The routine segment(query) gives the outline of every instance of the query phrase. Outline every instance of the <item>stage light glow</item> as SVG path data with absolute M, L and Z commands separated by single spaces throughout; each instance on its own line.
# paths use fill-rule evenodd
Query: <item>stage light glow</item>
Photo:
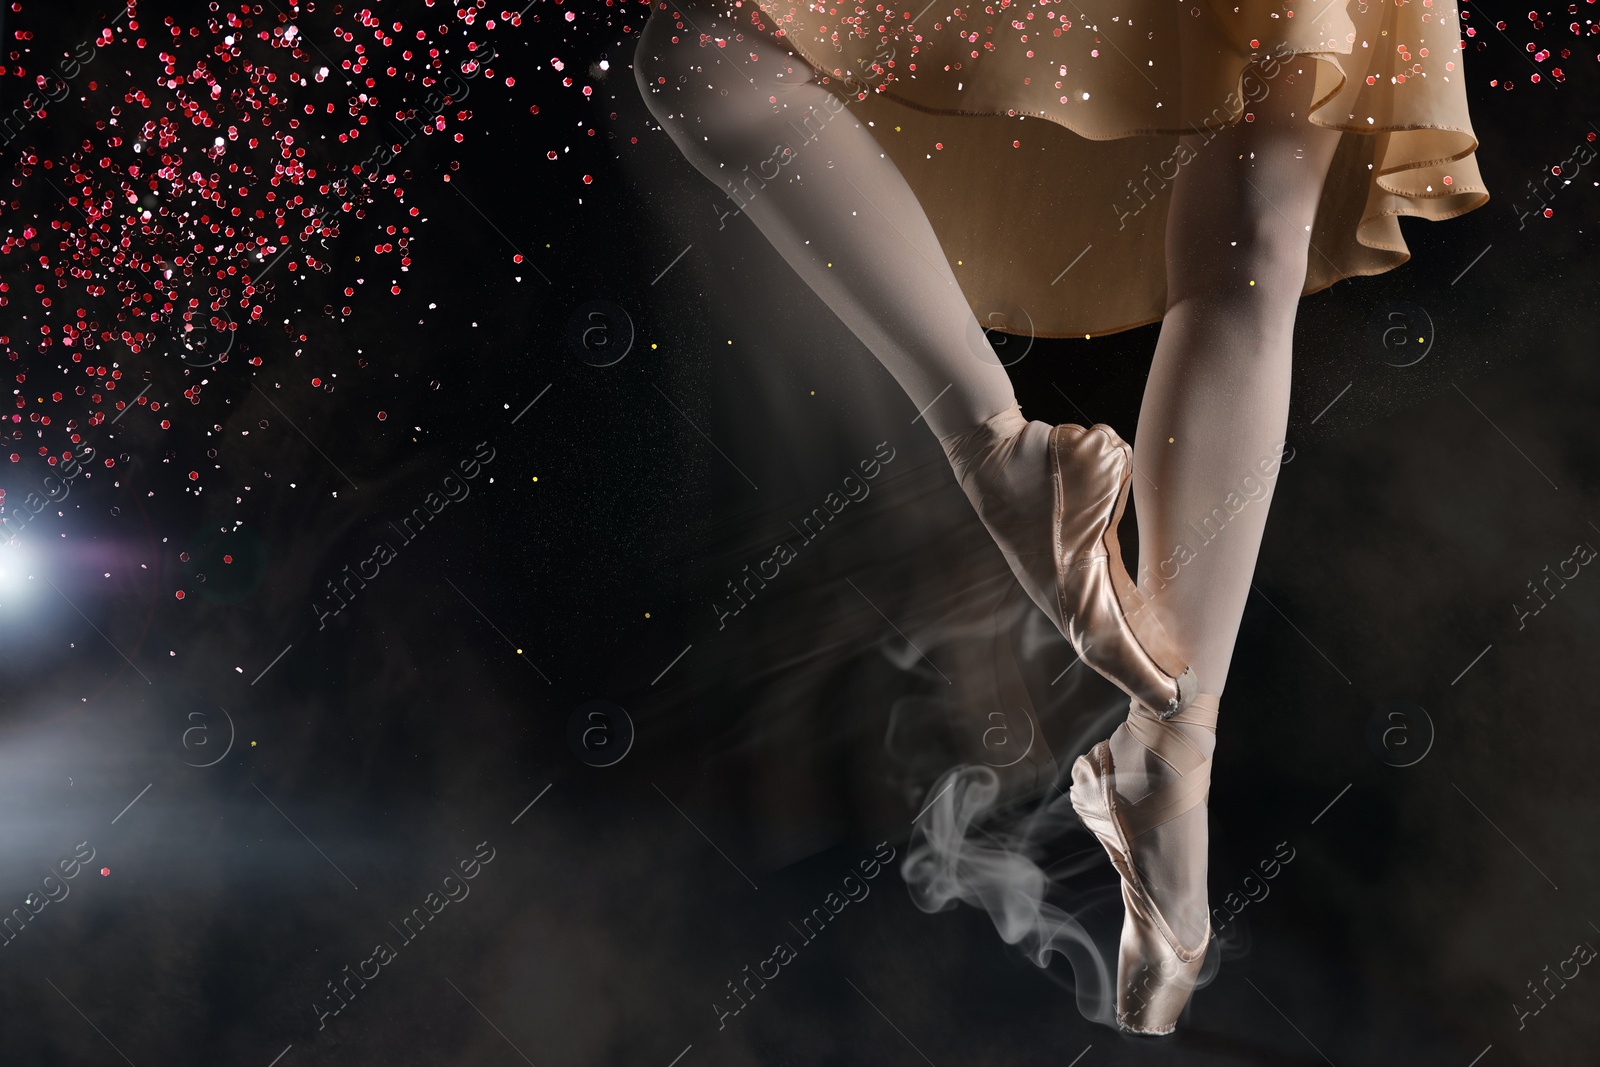
M 21 599 L 32 579 L 31 557 L 19 546 L 13 545 L 0 545 L 0 607 L 10 607 Z

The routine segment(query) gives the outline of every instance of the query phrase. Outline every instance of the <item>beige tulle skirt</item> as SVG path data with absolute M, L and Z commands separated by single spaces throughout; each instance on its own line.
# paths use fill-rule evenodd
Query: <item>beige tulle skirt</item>
M 1410 259 L 1397 217 L 1451 218 L 1486 203 L 1467 106 L 1456 7 L 1453 0 L 1096 0 L 885 1 L 879 4 L 744 0 L 751 30 L 777 35 L 811 64 L 870 129 L 918 195 L 980 323 L 1039 336 L 1102 334 L 1157 321 L 1165 311 L 1164 230 L 1171 182 L 1189 157 L 1178 135 L 1208 137 L 1247 118 L 1280 78 L 1313 79 L 1310 123 L 1344 131 L 1323 191 L 1313 231 L 1305 292 L 1317 292 L 1344 277 L 1382 273 Z

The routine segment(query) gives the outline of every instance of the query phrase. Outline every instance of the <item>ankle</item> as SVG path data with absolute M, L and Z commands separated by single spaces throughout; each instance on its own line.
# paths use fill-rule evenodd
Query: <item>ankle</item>
M 1206 759 L 1211 759 L 1214 754 L 1216 741 L 1215 731 L 1204 727 L 1185 723 L 1174 723 L 1173 727 L 1185 736 Z
M 1181 721 L 1174 723 L 1204 754 L 1209 759 L 1213 755 L 1216 743 L 1216 726 L 1221 695 L 1202 693 L 1196 695 L 1186 711 L 1191 714 L 1208 719 L 1208 722 L 1201 723 Z M 1180 719 L 1187 717 L 1180 714 Z
M 995 451 L 1015 439 L 1027 426 L 1027 420 L 1022 416 L 1020 405 L 1013 402 L 1010 406 L 964 430 L 941 435 L 939 441 L 959 480 L 965 485 L 970 470 L 988 460 Z
M 1201 694 L 1184 713 L 1166 720 L 1137 702 L 1130 702 L 1128 717 L 1118 726 L 1109 739 L 1113 759 L 1120 781 L 1117 789 L 1131 802 L 1137 802 L 1147 794 L 1188 773 L 1205 773 L 1209 779 L 1209 765 L 1214 753 L 1216 740 L 1215 727 L 1204 721 L 1191 721 L 1190 716 L 1205 720 L 1217 707 L 1215 698 Z M 1174 750 L 1164 756 L 1151 747 L 1160 734 L 1173 735 Z M 1194 771 L 1180 770 L 1182 763 L 1193 763 Z M 1158 733 L 1150 734 L 1153 726 Z

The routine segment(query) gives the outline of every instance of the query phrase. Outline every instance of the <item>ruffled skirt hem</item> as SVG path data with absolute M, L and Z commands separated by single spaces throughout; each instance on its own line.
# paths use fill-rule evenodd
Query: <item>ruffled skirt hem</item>
M 1157 322 L 1165 313 L 1164 233 L 1169 184 L 1180 137 L 1208 134 L 1248 119 L 1249 105 L 1271 90 L 1260 74 L 1265 65 L 1315 79 L 1307 121 L 1343 133 L 1318 208 L 1304 291 L 1310 295 L 1344 278 L 1381 274 L 1411 259 L 1398 219 L 1405 216 L 1441 221 L 1478 208 L 1489 200 L 1473 156 L 1478 146 L 1467 112 L 1453 4 L 1351 1 L 1272 38 L 1272 11 L 1105 0 L 1098 23 L 1076 5 L 1082 23 L 1045 40 L 1015 29 L 1049 4 L 1011 5 L 1012 27 L 944 14 L 914 26 L 887 13 L 880 33 L 862 33 L 856 15 L 765 1 L 753 27 L 785 41 L 872 132 L 918 194 L 980 323 L 1044 338 L 1104 334 Z M 1142 39 L 1123 31 L 1120 46 L 1097 27 L 1124 20 L 1158 28 Z M 1092 270 L 1062 272 L 1080 249 L 1101 251 Z M 1127 61 L 1100 65 L 1104 46 Z M 1160 73 L 1165 91 L 1144 70 Z M 1060 42 L 1079 31 L 1074 48 Z

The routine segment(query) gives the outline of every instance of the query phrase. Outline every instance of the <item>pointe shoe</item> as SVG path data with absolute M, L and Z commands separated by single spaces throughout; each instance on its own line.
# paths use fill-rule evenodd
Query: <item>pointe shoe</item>
M 1131 804 L 1117 794 L 1109 740 L 1101 742 L 1074 763 L 1070 799 L 1081 820 L 1102 844 L 1121 878 L 1125 915 L 1119 948 L 1116 1017 L 1120 1028 L 1137 1034 L 1162 1035 L 1171 1033 L 1195 986 L 1211 937 L 1209 918 L 1200 945 L 1191 949 L 1180 942 L 1150 895 L 1133 856 L 1134 843 L 1141 835 L 1207 801 L 1211 761 L 1170 722 L 1190 723 L 1215 730 L 1218 704 L 1213 696 L 1198 696 L 1185 711 L 1164 718 L 1135 703 L 1125 724 L 1135 739 L 1179 772 L 1179 777 Z
M 1072 644 L 1083 661 L 1138 702 L 1172 716 L 1188 705 L 1198 691 L 1198 680 L 1126 571 L 1116 533 L 1124 511 L 1132 477 L 1132 449 L 1108 426 L 1059 425 L 1051 429 L 1025 420 L 1016 405 L 968 431 L 941 440 L 961 485 L 1028 594 Z M 1048 484 L 1017 490 L 1004 473 L 1028 432 L 1048 432 Z

